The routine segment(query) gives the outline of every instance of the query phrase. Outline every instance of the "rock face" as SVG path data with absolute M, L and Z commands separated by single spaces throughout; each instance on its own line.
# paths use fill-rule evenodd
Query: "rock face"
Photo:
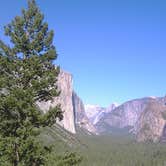
M 57 84 L 61 92 L 60 96 L 52 100 L 54 101 L 42 102 L 37 103 L 40 108 L 43 112 L 47 112 L 50 107 L 54 107 L 58 104 L 61 103 L 61 108 L 64 113 L 64 117 L 62 121 L 58 122 L 64 128 L 72 133 L 76 133 L 76 126 L 78 126 L 83 129 L 84 129 L 90 133 L 96 133 L 94 134 L 103 133 L 108 133 L 115 128 L 122 129 L 127 129 L 128 132 L 132 132 L 136 137 L 137 141 L 146 141 L 146 140 L 155 142 L 160 141 L 166 140 L 166 98 L 161 98 L 151 97 L 133 100 L 127 102 L 119 106 L 114 104 L 107 108 L 97 106 L 89 105 L 84 108 L 83 102 L 81 100 L 73 90 L 73 84 L 72 75 L 66 72 L 61 71 L 59 75 Z
M 85 110 L 84 105 L 82 101 L 77 95 L 74 91 L 73 93 L 73 104 L 75 116 L 75 121 L 76 125 L 77 125 L 82 128 L 86 130 L 91 133 L 96 134 L 97 134 L 97 132 L 95 128 L 89 120 L 85 112 Z
M 85 105 L 85 111 L 87 115 L 87 116 L 91 122 L 93 124 L 97 123 L 97 122 L 100 118 L 101 116 L 102 118 L 102 114 L 106 111 L 106 108 L 95 105 Z
M 163 139 L 164 141 L 165 133 L 165 129 L 166 123 L 164 114 L 165 116 L 166 112 L 166 107 L 164 103 L 163 104 L 160 102 L 156 100 L 152 100 L 148 102 L 146 107 L 145 109 L 139 118 L 135 126 L 135 131 L 137 140 L 140 141 L 148 141 L 157 142 Z
M 115 127 L 122 128 L 129 126 L 134 126 L 137 121 L 138 118 L 144 109 L 146 105 L 148 98 L 143 98 L 145 99 L 138 99 L 127 102 L 119 106 L 114 109 L 109 113 L 108 113 L 100 120 L 106 123 L 111 126 Z
M 90 133 L 98 134 L 97 133 L 95 127 L 93 126 L 86 115 L 83 103 L 81 100 L 73 90 L 73 82 L 72 75 L 66 72 L 62 71 L 61 71 L 59 75 L 57 84 L 61 92 L 59 97 L 54 98 L 52 102 L 51 101 L 43 102 L 39 102 L 37 103 L 42 111 L 45 112 L 47 112 L 48 111 L 50 107 L 54 107 L 58 104 L 59 104 L 60 102 L 62 111 L 64 112 L 63 115 L 64 116 L 62 121 L 58 121 L 59 124 L 67 130 L 72 133 L 76 133 L 76 125 L 86 130 Z
M 108 108 L 102 107 L 95 105 L 85 105 L 85 111 L 89 119 L 93 125 L 97 124 L 100 119 L 106 115 L 106 114 L 111 112 L 111 111 L 117 107 L 117 104 L 113 103 L 114 104 L 111 104 Z
M 120 128 L 133 127 L 137 121 L 139 117 L 145 108 L 148 100 L 150 99 L 148 98 L 144 98 L 142 99 L 138 99 L 130 101 L 127 102 L 117 107 L 110 112 L 109 112 L 102 118 L 100 120 L 96 125 L 99 131 L 103 132 L 107 132 L 108 129 L 109 131 L 109 126 L 112 127 Z M 107 126 L 107 128 L 104 127 Z
M 61 108 L 63 112 L 64 111 L 63 115 L 64 117 L 62 121 L 58 122 L 61 126 L 62 126 L 67 130 L 73 133 L 76 133 L 75 126 L 75 122 L 74 111 L 72 98 L 73 90 L 73 85 L 72 75 L 66 72 L 62 71 L 61 71 L 58 78 L 58 83 L 57 81 L 58 86 L 61 91 L 61 93 L 59 97 L 53 99 L 53 102 L 49 101 L 45 102 L 42 102 L 38 103 L 39 106 L 41 110 L 45 111 L 44 112 L 48 111 L 50 107 L 54 107 L 59 103 L 61 104 Z
M 154 142 L 159 140 L 165 137 L 166 139 L 166 128 L 165 124 L 166 112 L 166 108 L 165 104 L 166 102 L 166 98 L 160 98 L 148 97 L 146 98 L 138 99 L 127 102 L 117 107 L 110 112 L 106 113 L 98 122 L 95 126 L 100 133 L 105 133 L 109 132 L 112 128 L 123 129 L 128 129 L 128 132 L 131 132 L 136 135 L 137 140 L 139 141 L 143 141 L 150 140 Z

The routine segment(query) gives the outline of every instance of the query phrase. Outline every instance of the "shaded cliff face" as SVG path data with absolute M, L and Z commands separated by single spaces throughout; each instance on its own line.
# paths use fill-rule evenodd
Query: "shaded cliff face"
M 84 129 L 91 133 L 96 134 L 97 134 L 97 132 L 95 128 L 91 122 L 89 120 L 85 112 L 85 110 L 84 105 L 82 101 L 77 95 L 74 91 L 73 93 L 73 97 L 72 95 L 73 103 L 74 110 L 75 116 L 75 121 L 76 125 L 80 126 L 79 127 Z
M 166 125 L 165 121 L 166 117 L 166 108 L 165 104 L 166 102 L 166 98 L 156 98 L 148 97 L 150 98 L 145 98 L 133 100 L 125 103 L 116 108 L 109 113 L 105 114 L 105 116 L 101 118 L 99 122 L 95 125 L 97 129 L 100 133 L 107 133 L 116 129 L 124 129 L 128 132 L 131 132 L 136 135 L 136 139 L 139 141 L 145 141 L 149 140 L 154 142 L 164 138 L 166 138 Z
M 97 133 L 95 128 L 90 122 L 87 116 L 86 115 L 83 103 L 81 100 L 73 90 L 73 82 L 71 74 L 67 73 L 68 72 L 61 71 L 59 75 L 57 84 L 59 88 L 60 92 L 61 90 L 60 96 L 53 99 L 53 102 L 49 101 L 45 102 L 39 102 L 37 103 L 42 111 L 45 112 L 47 112 L 48 111 L 50 107 L 54 107 L 58 104 L 59 104 L 60 102 L 62 111 L 64 112 L 63 115 L 64 116 L 62 121 L 58 121 L 59 124 L 63 127 L 70 132 L 75 133 L 76 133 L 76 125 L 86 130 L 91 133 Z
M 145 98 L 141 99 L 138 99 L 127 102 L 117 107 L 110 112 L 106 113 L 104 117 L 102 117 L 98 123 L 96 125 L 97 129 L 102 132 L 107 132 L 108 129 L 109 131 L 109 126 L 112 127 L 120 128 L 133 127 L 137 121 L 139 117 L 145 108 L 146 106 L 146 104 L 149 99 L 150 98 Z
M 144 111 L 139 118 L 135 126 L 136 139 L 139 141 L 148 141 L 157 142 L 163 139 L 164 139 L 165 135 L 165 128 L 166 120 L 165 122 L 166 107 L 164 103 L 163 104 L 161 100 L 152 100 L 148 102 L 146 107 Z
M 76 133 L 74 119 L 74 111 L 72 99 L 73 87 L 73 82 L 71 74 L 67 73 L 68 72 L 61 71 L 59 75 L 57 84 L 61 92 L 60 96 L 53 99 L 53 102 L 50 101 L 37 103 L 39 106 L 42 111 L 43 109 L 43 112 L 47 112 L 48 111 L 50 107 L 54 107 L 58 104 L 59 104 L 60 102 L 62 111 L 64 111 L 63 115 L 64 117 L 62 121 L 58 122 L 59 124 L 67 130 L 73 133 Z

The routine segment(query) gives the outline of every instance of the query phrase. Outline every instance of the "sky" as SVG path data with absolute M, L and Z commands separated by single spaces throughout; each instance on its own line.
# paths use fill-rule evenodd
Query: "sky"
M 38 5 L 45 16 L 45 21 L 49 23 L 49 28 L 54 30 L 55 34 L 54 41 L 58 54 L 58 58 L 55 63 L 61 66 L 66 71 L 70 72 L 73 76 L 73 82 L 75 90 L 85 104 L 96 104 L 102 106 L 109 106 L 112 102 L 122 103 L 129 100 L 149 96 L 165 96 L 166 92 L 166 0 L 49 0 L 45 1 L 41 0 L 37 0 Z M 13 17 L 21 14 L 21 9 L 27 7 L 26 0 L 17 1 L 9 0 L 4 0 L 0 7 L 0 39 L 7 41 L 3 33 L 3 26 L 10 22 Z

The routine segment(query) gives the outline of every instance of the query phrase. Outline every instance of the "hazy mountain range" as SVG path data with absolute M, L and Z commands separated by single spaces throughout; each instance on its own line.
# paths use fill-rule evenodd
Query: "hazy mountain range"
M 82 129 L 89 134 L 108 134 L 117 132 L 122 133 L 125 131 L 127 133 L 134 134 L 136 139 L 139 141 L 147 141 L 145 140 L 154 141 L 159 141 L 164 139 L 166 135 L 166 108 L 165 104 L 166 102 L 166 98 L 162 97 L 148 97 L 140 99 L 135 99 L 127 102 L 123 104 L 119 105 L 115 103 L 111 104 L 108 108 L 101 107 L 97 105 L 84 105 L 82 101 L 73 89 L 73 84 L 72 86 L 73 80 L 71 74 L 67 73 L 68 72 L 61 71 L 58 81 L 58 85 L 61 91 L 60 97 L 56 98 L 52 101 L 38 103 L 40 109 L 44 111 L 44 112 L 48 111 L 49 107 L 54 107 L 57 103 L 61 103 L 61 107 L 64 112 L 64 118 L 59 124 L 67 130 L 72 133 L 77 133 L 78 131 L 76 130 L 77 126 Z
M 166 109 L 165 102 L 166 104 L 166 98 L 159 97 L 157 98 L 151 97 L 147 97 L 145 98 L 137 99 L 129 101 L 112 109 L 105 108 L 105 113 L 103 108 L 99 111 L 99 107 L 96 108 L 96 110 L 102 113 L 102 117 L 99 113 L 97 113 L 95 119 L 98 119 L 97 123 L 93 121 L 92 122 L 99 134 L 104 134 L 118 132 L 116 131 L 122 132 L 126 131 L 127 132 L 135 135 L 137 140 L 140 141 L 147 141 L 145 140 L 154 141 L 158 141 L 164 138 L 165 136 L 165 127 L 166 123 L 165 119 Z M 90 112 L 92 111 L 88 106 L 86 112 Z M 93 110 L 95 110 L 95 107 L 93 107 Z M 90 119 L 94 119 L 91 116 Z
M 110 112 L 118 106 L 118 104 L 116 103 L 111 104 L 108 108 L 101 107 L 97 105 L 92 105 L 88 104 L 90 105 L 85 105 L 85 110 L 86 114 L 93 125 L 95 125 L 101 118 L 105 116 L 105 114 Z

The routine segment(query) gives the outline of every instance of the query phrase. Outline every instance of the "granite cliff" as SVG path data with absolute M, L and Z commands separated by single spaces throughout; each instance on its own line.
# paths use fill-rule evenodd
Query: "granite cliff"
M 92 124 L 95 125 L 99 122 L 98 121 L 108 113 L 109 113 L 118 106 L 116 103 L 111 104 L 109 107 L 105 108 L 107 107 L 101 107 L 97 105 L 85 105 L 85 111 L 87 115 L 87 116 Z
M 59 75 L 57 84 L 61 92 L 59 97 L 54 98 L 53 101 L 41 102 L 39 102 L 37 103 L 42 111 L 44 112 L 48 111 L 50 107 L 54 107 L 59 103 L 61 104 L 61 108 L 64 113 L 63 114 L 64 117 L 62 121 L 58 122 L 59 124 L 67 130 L 72 133 L 76 133 L 76 125 L 86 130 L 90 133 L 96 133 L 96 129 L 95 128 L 91 123 L 87 117 L 85 111 L 83 103 L 76 93 L 74 92 L 73 87 L 73 79 L 71 74 L 61 70 L 60 74 Z
M 73 92 L 73 104 L 75 116 L 75 124 L 79 126 L 79 127 L 84 129 L 88 131 L 90 133 L 97 134 L 96 128 L 93 125 L 88 118 L 85 112 L 85 110 L 84 105 L 82 101 L 74 91 Z
M 166 108 L 165 104 L 166 102 L 166 98 L 158 98 L 150 97 L 139 99 L 132 100 L 118 106 L 114 104 L 107 108 L 96 106 L 89 105 L 84 107 L 83 103 L 76 93 L 74 92 L 73 87 L 73 82 L 72 75 L 66 72 L 61 71 L 59 75 L 57 84 L 61 92 L 60 96 L 52 100 L 54 101 L 42 102 L 38 102 L 39 107 L 44 112 L 48 111 L 50 107 L 54 107 L 60 102 L 63 113 L 64 117 L 62 121 L 58 122 L 61 126 L 67 130 L 72 133 L 76 133 L 76 125 L 90 133 L 98 134 L 114 132 L 116 127 L 118 129 L 127 129 L 127 132 L 135 134 L 137 141 L 144 141 L 149 140 L 153 141 L 166 140 Z
M 61 92 L 59 97 L 54 98 L 53 101 L 42 102 L 38 103 L 38 104 L 40 108 L 44 112 L 48 111 L 50 107 L 54 107 L 58 104 L 60 103 L 61 104 L 61 108 L 64 113 L 63 114 L 64 117 L 62 121 L 58 122 L 59 124 L 67 130 L 73 133 L 76 133 L 74 119 L 75 119 L 74 114 L 73 102 L 72 101 L 73 85 L 72 75 L 66 72 L 61 70 L 60 74 L 59 75 L 57 84 Z
M 157 99 L 159 100 L 152 100 L 148 101 L 147 105 L 145 109 L 138 119 L 136 124 L 135 124 L 134 128 L 136 135 L 136 139 L 139 141 L 149 141 L 156 142 L 165 140 L 166 124 L 165 113 L 166 115 L 166 109 L 165 102 L 162 103 L 161 100 Z
M 137 121 L 138 118 L 143 111 L 146 105 L 147 100 L 150 100 L 147 98 L 143 98 L 145 99 L 138 99 L 129 101 L 117 107 L 110 112 L 109 112 L 99 121 L 97 125 L 99 130 L 102 128 L 102 124 L 104 123 L 108 126 L 120 128 L 124 128 L 130 126 L 134 126 Z M 101 127 L 100 125 L 101 123 Z
M 140 141 L 145 141 L 150 140 L 154 142 L 158 141 L 166 137 L 166 132 L 165 128 L 166 128 L 165 124 L 166 124 L 165 120 L 166 116 L 166 108 L 165 104 L 166 102 L 166 98 L 162 98 L 146 97 L 148 98 L 137 99 L 129 101 L 117 107 L 110 112 L 106 113 L 95 125 L 99 133 L 107 133 L 111 131 L 116 131 L 111 129 L 125 129 L 127 132 L 135 134 L 137 140 Z

